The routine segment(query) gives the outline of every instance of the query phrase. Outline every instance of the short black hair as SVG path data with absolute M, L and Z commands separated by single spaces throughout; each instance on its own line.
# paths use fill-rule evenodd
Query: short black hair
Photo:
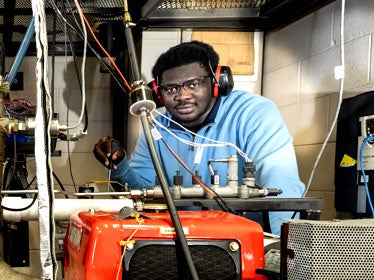
M 161 83 L 162 75 L 164 71 L 177 67 L 184 65 L 190 64 L 195 62 L 199 62 L 205 70 L 209 72 L 215 71 L 218 65 L 219 61 L 219 56 L 212 46 L 206 43 L 194 40 L 194 41 L 182 43 L 171 48 L 160 56 L 157 60 L 152 70 L 152 74 L 154 79 L 159 83 Z

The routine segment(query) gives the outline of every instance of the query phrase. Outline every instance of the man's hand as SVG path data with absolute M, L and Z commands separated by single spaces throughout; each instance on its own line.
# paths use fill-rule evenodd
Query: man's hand
M 93 151 L 94 154 L 97 160 L 103 164 L 103 165 L 109 169 L 116 169 L 118 164 L 122 161 L 125 156 L 125 152 L 121 146 L 118 140 L 114 139 L 110 136 L 106 136 L 98 141 L 95 145 Z

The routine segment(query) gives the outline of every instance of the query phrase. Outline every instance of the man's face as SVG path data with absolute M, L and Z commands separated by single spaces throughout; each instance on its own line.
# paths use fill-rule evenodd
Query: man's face
M 193 63 L 173 68 L 165 71 L 162 76 L 162 83 L 160 89 L 164 102 L 166 108 L 180 124 L 186 127 L 192 127 L 197 126 L 203 123 L 213 106 L 215 101 L 211 93 L 212 91 L 211 78 L 206 70 L 199 65 L 198 61 Z

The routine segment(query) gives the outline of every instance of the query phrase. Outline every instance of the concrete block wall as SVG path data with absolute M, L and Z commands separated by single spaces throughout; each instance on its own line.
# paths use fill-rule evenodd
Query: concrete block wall
M 340 34 L 341 20 L 341 1 L 336 1 L 319 10 L 275 32 L 266 34 L 264 43 L 263 86 L 263 95 L 271 99 L 278 105 L 290 131 L 293 136 L 298 160 L 300 174 L 302 181 L 308 184 L 313 166 L 330 129 L 337 110 L 340 86 L 340 82 L 334 78 L 334 67 L 341 64 L 341 38 Z M 344 99 L 374 89 L 373 68 L 374 2 L 370 0 L 347 0 L 345 4 L 344 24 L 345 64 Z M 325 209 L 321 219 L 330 219 L 344 215 L 344 213 L 336 213 L 334 206 L 334 170 L 336 131 L 334 128 L 317 167 L 307 196 L 320 197 L 324 199 Z

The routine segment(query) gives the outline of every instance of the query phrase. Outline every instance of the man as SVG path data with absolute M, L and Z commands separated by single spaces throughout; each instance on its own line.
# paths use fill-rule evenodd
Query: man
M 193 41 L 175 46 L 159 57 L 152 71 L 152 75 L 157 82 L 158 91 L 166 109 L 165 115 L 171 119 L 160 116 L 156 119 L 173 134 L 160 127 L 156 127 L 162 137 L 193 172 L 197 171 L 205 184 L 210 185 L 210 174 L 207 162 L 213 159 L 225 159 L 238 154 L 233 145 L 237 146 L 252 160 L 256 167 L 256 185 L 269 188 L 278 188 L 282 190 L 282 197 L 301 197 L 305 187 L 299 178 L 295 154 L 291 137 L 277 108 L 272 102 L 259 95 L 243 91 L 233 91 L 226 96 L 227 92 L 215 98 L 212 94 L 217 79 L 214 72 L 219 64 L 219 56 L 210 45 L 197 41 Z M 112 179 L 123 183 L 127 182 L 132 189 L 154 186 L 156 175 L 144 135 L 141 135 L 129 162 L 125 158 L 125 153 L 111 137 L 102 138 L 95 146 L 94 153 L 97 159 L 108 167 L 111 160 L 113 165 Z M 170 152 L 162 141 L 155 141 L 157 152 L 166 174 L 169 186 L 173 186 L 173 177 L 178 171 L 184 177 L 183 186 L 192 186 L 191 176 Z M 291 217 L 290 213 L 275 212 L 270 214 L 270 220 L 273 233 L 280 234 L 281 217 Z M 181 139 L 197 143 L 212 144 L 209 139 L 232 144 L 221 147 L 213 146 L 201 148 L 182 142 Z M 227 165 L 223 163 L 216 163 L 213 168 L 218 171 L 220 178 L 220 185 L 225 187 Z M 238 172 L 240 185 L 242 178 L 242 169 L 245 161 L 242 156 L 238 155 L 239 165 Z M 113 153 L 111 151 L 113 142 L 120 148 Z M 185 130 L 177 124 L 189 130 Z

